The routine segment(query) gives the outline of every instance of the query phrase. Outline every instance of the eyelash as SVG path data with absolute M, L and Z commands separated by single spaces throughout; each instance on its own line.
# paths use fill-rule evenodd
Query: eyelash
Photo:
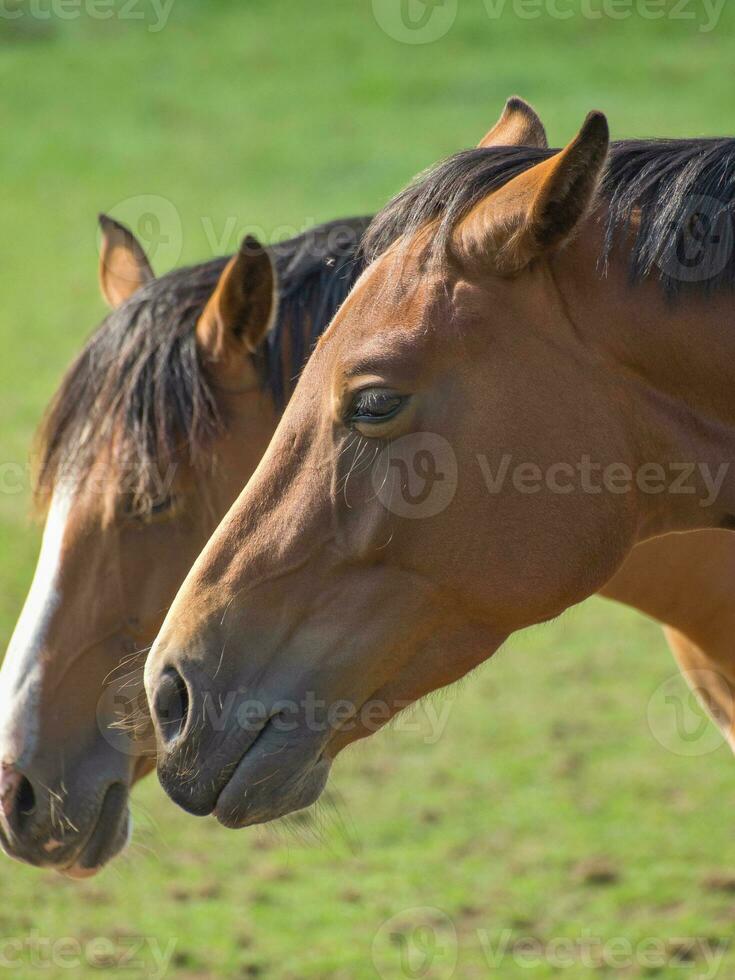
M 368 424 L 390 420 L 400 410 L 406 401 L 406 397 L 386 391 L 368 389 L 357 393 L 349 410 L 347 420 L 351 425 L 359 421 Z M 388 411 L 381 413 L 375 410 L 387 402 L 392 403 Z

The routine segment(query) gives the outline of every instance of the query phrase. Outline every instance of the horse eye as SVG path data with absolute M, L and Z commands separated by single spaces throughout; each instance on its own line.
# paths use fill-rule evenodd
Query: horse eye
M 156 501 L 152 504 L 149 512 L 151 516 L 158 516 L 167 513 L 172 508 L 174 501 L 173 496 L 168 496 Z
M 390 419 L 398 413 L 407 401 L 407 396 L 403 396 L 389 390 L 373 388 L 358 392 L 354 398 L 348 413 L 348 424 L 362 423 L 366 424 L 379 423 Z
M 174 495 L 169 495 L 156 500 L 147 507 L 139 505 L 132 497 L 124 503 L 122 513 L 125 518 L 139 524 L 144 524 L 158 517 L 164 516 L 173 508 L 175 501 Z

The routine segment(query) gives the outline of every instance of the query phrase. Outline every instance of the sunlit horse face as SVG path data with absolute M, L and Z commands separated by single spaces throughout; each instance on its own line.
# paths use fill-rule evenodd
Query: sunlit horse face
M 54 867 L 76 877 L 92 874 L 124 845 L 129 834 L 128 790 L 153 765 L 140 663 L 192 561 L 258 462 L 277 420 L 273 401 L 260 382 L 251 355 L 271 320 L 274 283 L 269 257 L 251 239 L 236 258 L 155 280 L 141 248 L 126 228 L 104 218 L 101 275 L 102 292 L 114 311 L 66 377 L 42 433 L 42 488 L 50 497 L 42 547 L 33 583 L 0 672 L 0 841 L 8 854 L 36 865 Z M 134 379 L 135 371 L 159 369 L 161 378 Z M 131 729 L 130 710 L 141 715 Z
M 598 460 L 627 460 L 626 436 L 594 374 L 586 382 L 570 354 L 575 342 L 547 267 L 533 264 L 533 250 L 568 238 L 590 207 L 607 148 L 607 125 L 595 115 L 569 150 L 482 201 L 461 223 L 439 257 L 429 227 L 391 248 L 366 271 L 313 354 L 260 468 L 195 565 L 172 608 L 147 667 L 147 689 L 162 725 L 159 770 L 164 785 L 183 806 L 235 825 L 265 820 L 310 802 L 321 792 L 335 750 L 365 732 L 372 718 L 389 717 L 402 705 L 456 679 L 490 655 L 507 633 L 556 614 L 606 581 L 630 543 L 635 518 L 613 501 L 586 506 L 575 496 L 520 496 L 512 486 L 490 495 L 478 457 L 495 474 L 508 447 L 540 465 L 575 457 L 579 417 L 599 420 L 583 447 Z M 227 724 L 206 727 L 196 722 L 209 702 L 221 706 L 231 691 L 239 694 Z M 408 468 L 426 465 L 423 482 L 412 514 L 410 497 L 400 497 Z M 345 718 L 307 718 L 309 700 L 317 713 L 344 701 Z M 543 194 L 556 208 L 526 228 Z M 171 723 L 172 700 L 181 716 Z M 193 760 L 182 777 L 183 758 Z
M 159 732 L 159 777 L 170 795 L 185 808 L 236 827 L 267 820 L 312 802 L 324 787 L 331 761 L 342 746 L 376 728 L 408 702 L 452 681 L 489 656 L 507 634 L 554 616 L 596 590 L 615 571 L 636 540 L 669 530 L 718 522 L 724 515 L 638 493 L 591 491 L 572 476 L 586 457 L 602 470 L 615 465 L 633 473 L 643 460 L 677 458 L 676 426 L 685 414 L 666 408 L 674 403 L 675 359 L 658 356 L 639 366 L 635 361 L 665 322 L 669 310 L 654 284 L 629 297 L 627 265 L 616 257 L 607 280 L 601 281 L 596 263 L 602 247 L 595 193 L 609 146 L 605 117 L 593 113 L 568 148 L 486 188 L 451 215 L 452 193 L 465 193 L 466 181 L 448 165 L 437 171 L 433 221 L 420 209 L 415 232 L 398 240 L 370 265 L 318 346 L 258 470 L 209 543 L 182 586 L 146 665 L 146 687 Z M 529 468 L 502 478 L 505 454 Z M 696 309 L 688 308 L 678 326 L 690 330 Z

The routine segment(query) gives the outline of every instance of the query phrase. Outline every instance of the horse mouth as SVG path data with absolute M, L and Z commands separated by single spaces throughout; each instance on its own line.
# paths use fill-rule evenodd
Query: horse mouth
M 207 759 L 207 746 L 199 746 L 193 760 L 185 745 L 180 747 L 181 755 L 188 759 L 186 770 L 177 765 L 178 752 L 159 765 L 159 780 L 169 796 L 186 811 L 201 816 L 212 814 L 224 827 L 237 828 L 270 821 L 314 802 L 326 784 L 330 763 L 322 757 L 327 733 L 316 733 L 301 725 L 284 727 L 278 715 L 274 715 L 255 733 L 250 732 L 246 741 L 229 738 L 229 761 L 223 764 L 222 746 Z
M 60 870 L 65 876 L 76 879 L 90 877 L 96 873 L 125 846 L 128 838 L 130 822 L 127 804 L 128 798 L 128 790 L 124 783 L 116 782 L 108 787 L 103 798 L 96 820 L 86 841 L 71 864 Z
M 212 813 L 219 823 L 231 830 L 268 822 L 309 806 L 317 800 L 325 786 L 329 775 L 330 763 L 320 754 L 315 758 L 298 765 L 278 766 L 268 768 L 249 758 L 246 753 L 219 794 Z

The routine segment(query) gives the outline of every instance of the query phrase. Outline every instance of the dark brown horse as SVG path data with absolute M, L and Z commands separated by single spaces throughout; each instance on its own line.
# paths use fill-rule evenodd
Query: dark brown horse
M 407 703 L 457 679 L 487 658 L 510 633 L 556 615 L 606 585 L 638 544 L 667 533 L 735 525 L 735 418 L 730 379 L 735 350 L 732 291 L 735 267 L 727 239 L 735 196 L 735 143 L 727 140 L 609 143 L 606 119 L 595 112 L 564 151 L 516 147 L 483 148 L 459 154 L 420 179 L 378 216 L 368 237 L 370 264 L 313 353 L 259 468 L 192 568 L 169 613 L 146 667 L 146 687 L 157 725 L 160 779 L 172 798 L 194 813 L 210 813 L 231 827 L 269 820 L 317 798 L 339 749 L 373 730 Z M 703 247 L 705 264 L 695 277 L 688 237 Z

